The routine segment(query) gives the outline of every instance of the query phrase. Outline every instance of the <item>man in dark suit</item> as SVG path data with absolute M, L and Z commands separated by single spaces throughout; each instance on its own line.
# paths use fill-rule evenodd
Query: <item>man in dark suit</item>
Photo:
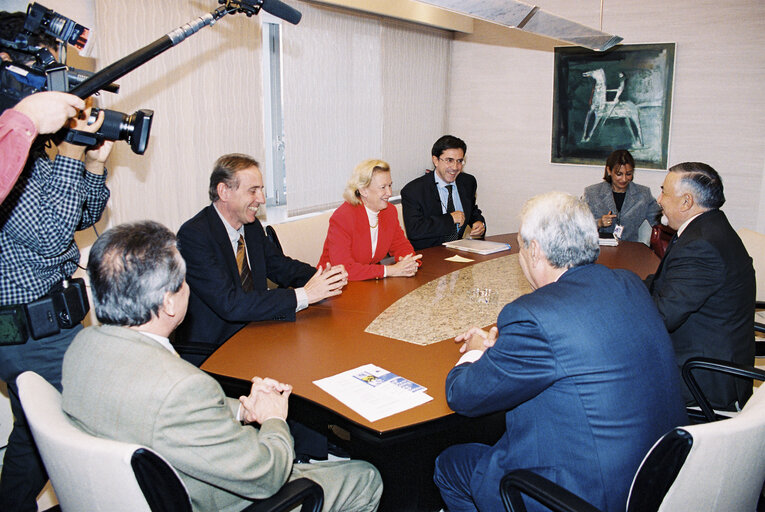
M 262 226 L 256 216 L 259 206 L 265 202 L 263 181 L 257 161 L 246 155 L 230 154 L 218 158 L 211 175 L 209 193 L 212 204 L 183 224 L 178 233 L 181 253 L 187 263 L 187 278 L 191 291 L 188 315 L 176 334 L 181 356 L 198 365 L 221 344 L 249 322 L 274 319 L 294 321 L 297 312 L 311 304 L 341 293 L 347 281 L 347 274 L 342 265 L 318 270 L 307 264 L 287 257 L 266 237 Z M 268 290 L 267 278 L 282 288 Z M 183 352 L 186 347 L 194 347 L 193 353 Z
M 376 511 L 383 485 L 376 469 L 364 461 L 343 461 L 293 465 L 293 440 L 286 421 L 291 385 L 255 376 L 249 397 L 227 398 L 216 380 L 177 356 L 167 338 L 187 312 L 189 289 L 184 279 L 185 269 L 174 234 L 158 223 L 148 221 L 117 226 L 104 233 L 93 245 L 88 263 L 96 314 L 102 325 L 87 328 L 79 333 L 64 356 L 62 408 L 78 427 L 99 437 L 148 446 L 166 458 L 178 472 L 189 493 L 193 510 L 239 511 L 256 499 L 266 498 L 277 492 L 288 480 L 305 477 L 319 483 L 324 490 L 325 510 Z M 241 424 L 257 423 L 257 429 Z
M 646 452 L 667 431 L 687 421 L 681 397 L 680 378 L 669 337 L 648 292 L 638 277 L 627 270 L 612 270 L 594 263 L 599 253 L 597 228 L 587 204 L 571 195 L 554 192 L 532 198 L 524 205 L 518 239 L 520 267 L 534 290 L 502 308 L 496 327 L 487 332 L 474 327 L 454 340 L 463 342 L 462 357 L 446 378 L 446 393 L 449 406 L 460 415 L 475 416 L 506 410 L 506 432 L 494 446 L 474 443 L 451 446 L 437 458 L 434 479 L 450 512 L 503 509 L 498 491 L 501 477 L 513 469 L 529 469 L 576 493 L 601 510 L 623 510 L 633 476 Z M 535 503 L 527 502 L 529 510 L 547 510 Z
M 445 135 L 436 141 L 432 148 L 432 159 L 434 170 L 408 183 L 401 191 L 403 215 L 407 236 L 415 250 L 419 250 L 462 238 L 467 226 L 471 226 L 470 236 L 474 238 L 483 238 L 485 231 L 485 221 L 476 203 L 477 181 L 472 175 L 462 172 L 465 163 L 466 143 L 459 138 L 449 135 Z
M 655 275 L 648 276 L 646 282 L 673 341 L 679 367 L 692 356 L 705 356 L 750 365 L 754 364 L 754 327 L 755 281 L 752 259 L 720 208 L 725 200 L 721 178 L 713 168 L 704 163 L 687 162 L 673 166 L 667 174 L 658 200 L 671 228 L 677 231 Z M 715 408 L 734 410 L 743 405 L 752 393 L 752 382 L 709 372 L 698 372 L 697 381 Z M 686 402 L 693 402 L 690 393 L 685 389 Z

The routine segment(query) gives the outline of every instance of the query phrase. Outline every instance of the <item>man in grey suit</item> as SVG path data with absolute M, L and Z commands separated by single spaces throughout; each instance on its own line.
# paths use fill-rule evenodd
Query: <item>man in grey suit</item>
M 91 249 L 88 265 L 96 314 L 103 326 L 86 328 L 70 345 L 63 362 L 63 409 L 80 428 L 97 436 L 149 446 L 166 458 L 179 473 L 188 490 L 194 510 L 239 511 L 253 500 L 272 496 L 286 481 L 305 476 L 321 485 L 325 494 L 324 510 L 376 511 L 383 488 L 377 469 L 362 460 L 293 465 L 293 442 L 286 420 L 291 386 L 271 379 L 254 378 L 250 395 L 237 400 L 226 398 L 217 381 L 176 355 L 167 337 L 183 319 L 188 305 L 189 289 L 185 281 L 185 264 L 177 249 L 177 239 L 167 228 L 151 221 L 115 227 L 102 235 Z M 259 423 L 259 429 L 241 424 Z

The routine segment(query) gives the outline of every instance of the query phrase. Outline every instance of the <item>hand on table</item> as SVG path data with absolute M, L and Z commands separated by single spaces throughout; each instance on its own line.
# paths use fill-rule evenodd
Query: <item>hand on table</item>
M 403 257 L 400 257 L 398 262 L 393 265 L 387 265 L 387 277 L 410 277 L 415 275 L 420 265 L 419 259 L 423 256 L 420 254 L 410 254 Z
M 319 267 L 317 271 L 306 284 L 304 287 L 309 304 L 317 303 L 325 298 L 341 294 L 343 287 L 348 283 L 348 275 L 343 265 L 337 265 L 330 267 L 329 263 L 324 267 Z
M 466 332 L 454 338 L 456 343 L 463 342 L 463 344 L 460 348 L 460 353 L 464 353 L 470 350 L 477 350 L 484 351 L 494 345 L 498 335 L 498 331 L 497 327 L 492 327 L 488 332 L 477 327 L 472 327 Z

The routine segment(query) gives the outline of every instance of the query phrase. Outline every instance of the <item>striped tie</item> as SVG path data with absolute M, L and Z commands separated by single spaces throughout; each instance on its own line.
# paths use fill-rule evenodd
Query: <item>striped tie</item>
M 455 211 L 455 206 L 454 206 L 452 190 L 453 190 L 453 185 L 447 185 L 446 187 L 448 191 L 448 196 L 447 200 L 446 213 L 449 214 Z M 444 241 L 448 242 L 457 240 L 458 236 L 458 229 L 455 222 L 453 232 L 449 234 L 444 237 Z
M 252 275 L 247 261 L 244 238 L 243 235 L 240 235 L 237 245 L 236 260 L 243 291 L 248 293 L 254 289 Z

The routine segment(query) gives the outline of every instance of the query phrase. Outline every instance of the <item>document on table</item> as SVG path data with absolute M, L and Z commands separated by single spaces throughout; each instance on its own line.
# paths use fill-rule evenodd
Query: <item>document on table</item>
M 373 364 L 367 364 L 329 377 L 314 381 L 316 385 L 371 422 L 415 407 L 434 399 L 425 393 L 426 388 L 400 376 L 389 372 Z

